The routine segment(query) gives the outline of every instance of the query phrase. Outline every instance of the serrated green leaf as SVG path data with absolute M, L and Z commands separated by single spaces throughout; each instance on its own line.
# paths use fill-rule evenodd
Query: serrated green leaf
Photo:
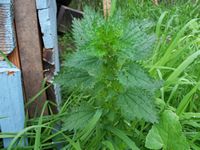
M 129 88 L 131 89 L 129 89 L 123 93 L 121 93 L 118 97 L 117 104 L 118 106 L 121 110 L 122 115 L 129 120 L 139 119 L 143 119 L 146 121 L 151 122 L 153 123 L 157 121 L 157 117 L 156 112 L 153 101 L 153 97 L 151 93 L 143 89 Z
M 190 150 L 189 145 L 184 134 L 183 134 L 181 125 L 179 121 L 179 117 L 173 112 L 169 110 L 165 110 L 162 114 L 160 120 L 158 124 L 153 125 L 152 129 L 149 132 L 146 138 L 146 141 L 145 146 L 150 149 L 158 149 L 162 148 L 165 150 Z
M 95 78 L 89 75 L 86 71 L 78 69 L 70 68 L 65 68 L 62 73 L 58 76 L 56 80 L 62 87 L 70 89 L 79 89 L 83 90 L 83 89 L 87 90 L 88 89 L 92 89 L 94 86 L 96 82 Z
M 96 29 L 100 26 L 105 23 L 103 16 L 102 16 L 98 13 L 88 7 L 87 6 L 84 10 L 84 18 L 82 20 L 76 19 L 73 20 L 72 30 L 73 32 L 73 36 L 78 50 L 79 49 L 84 51 L 88 51 L 88 45 L 90 45 L 96 35 Z
M 75 109 L 67 115 L 67 116 L 63 118 L 63 130 L 75 130 L 80 129 L 85 127 L 85 126 L 88 122 L 93 116 L 95 114 L 95 110 L 92 108 L 86 105 L 83 105 L 77 108 L 73 108 Z
M 149 35 L 145 33 L 145 31 L 149 26 L 150 28 L 150 24 L 147 23 L 147 21 L 135 22 L 137 21 L 133 21 L 129 23 L 128 24 L 126 28 L 124 28 L 124 33 L 121 38 L 122 43 L 123 42 L 122 46 L 123 45 L 120 52 L 121 56 L 119 57 L 125 57 L 130 59 L 134 61 L 143 60 L 147 59 L 150 55 L 152 53 L 153 47 L 154 44 L 156 39 L 155 35 Z
M 73 68 L 85 70 L 90 76 L 95 76 L 99 75 L 102 71 L 103 65 L 103 61 L 98 58 L 94 56 L 89 56 L 91 55 L 86 54 L 86 52 L 79 51 L 77 52 L 76 52 L 70 55 L 70 57 L 68 57 L 66 61 L 65 66 L 69 67 L 73 67 Z
M 125 65 L 119 73 L 118 75 L 118 79 L 121 84 L 128 87 L 135 87 L 144 89 L 148 90 L 153 91 L 161 87 L 161 82 L 158 82 L 151 78 L 143 68 L 139 65 L 135 63 L 130 64 L 126 65 Z

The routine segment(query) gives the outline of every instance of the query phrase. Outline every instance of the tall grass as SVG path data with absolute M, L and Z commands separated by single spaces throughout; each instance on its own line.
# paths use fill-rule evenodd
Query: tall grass
M 157 22 L 155 26 L 155 31 L 157 35 L 158 39 L 155 48 L 153 56 L 149 61 L 144 63 L 145 66 L 149 68 L 150 73 L 157 78 L 160 78 L 165 81 L 165 86 L 161 88 L 159 97 L 167 107 L 173 110 L 178 114 L 181 119 L 182 126 L 185 133 L 192 149 L 200 149 L 199 131 L 200 132 L 199 124 L 200 126 L 200 120 L 197 116 L 199 115 L 200 109 L 199 101 L 200 99 L 200 73 L 199 66 L 200 58 L 199 54 L 200 46 L 200 15 L 198 12 L 200 5 L 199 1 L 190 1 L 178 5 L 170 6 L 170 8 L 161 8 L 164 6 L 155 9 L 165 9 L 160 14 Z M 151 17 L 155 20 L 155 15 Z M 190 114 L 194 115 L 186 118 Z

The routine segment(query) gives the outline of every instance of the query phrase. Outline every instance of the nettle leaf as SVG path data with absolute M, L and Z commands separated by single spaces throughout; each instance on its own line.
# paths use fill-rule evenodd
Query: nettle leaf
M 153 97 L 151 93 L 145 90 L 135 88 L 131 88 L 129 89 L 123 93 L 121 93 L 118 97 L 117 104 L 118 106 L 121 110 L 122 115 L 127 119 L 129 120 L 142 119 L 146 121 L 154 123 L 154 122 L 158 122 L 157 121 L 156 109 L 154 108 Z
M 85 89 L 87 90 L 88 89 L 92 89 L 94 86 L 96 82 L 95 78 L 89 75 L 88 72 L 78 69 L 70 68 L 67 68 L 63 69 L 61 74 L 56 78 L 58 79 L 56 79 L 59 84 L 64 88 L 75 89 L 83 89 L 81 90 Z
M 104 19 L 103 16 L 91 9 L 87 7 L 84 10 L 84 18 L 82 20 L 78 19 L 74 19 L 73 21 L 72 28 L 74 40 L 76 44 L 77 49 L 81 49 L 87 51 L 86 47 L 89 45 L 95 36 L 97 27 L 104 23 Z
M 165 150 L 189 150 L 190 148 L 185 136 L 182 131 L 182 129 L 181 125 L 179 121 L 179 117 L 173 112 L 169 110 L 165 110 L 162 114 L 160 120 L 158 124 L 153 125 L 152 129 L 149 132 L 146 138 L 146 141 L 145 146 L 150 149 L 159 149 L 163 148 Z
M 135 63 L 130 63 L 128 64 L 123 66 L 123 68 L 121 70 L 118 74 L 118 79 L 121 84 L 128 87 L 131 87 L 136 88 L 134 87 L 145 89 L 150 91 L 154 91 L 161 87 L 161 82 L 156 81 L 149 76 L 147 72 L 139 65 Z
M 134 61 L 144 60 L 148 58 L 151 54 L 153 49 L 153 46 L 156 40 L 156 39 L 155 35 L 149 35 L 145 32 L 146 28 L 148 28 L 147 26 L 151 26 L 147 24 L 146 25 L 146 26 L 144 24 L 147 22 L 139 21 L 141 22 L 130 22 L 125 29 L 124 32 L 123 36 L 121 37 L 121 41 L 123 41 L 123 45 L 120 52 L 120 57 L 125 57 Z M 144 30 L 144 25 L 145 27 L 145 29 Z
M 62 128 L 65 130 L 75 130 L 84 128 L 87 124 L 89 120 L 91 120 L 95 113 L 95 109 L 87 105 L 83 104 L 83 105 L 77 108 L 73 108 L 73 111 L 68 114 L 68 115 L 63 118 L 63 123 L 64 121 Z
M 103 61 L 97 57 L 89 55 L 84 52 L 80 51 L 78 51 L 72 54 L 68 58 L 65 63 L 65 66 L 69 67 L 73 67 L 73 68 L 85 70 L 90 76 L 96 76 L 100 74 L 101 74 L 103 66 Z

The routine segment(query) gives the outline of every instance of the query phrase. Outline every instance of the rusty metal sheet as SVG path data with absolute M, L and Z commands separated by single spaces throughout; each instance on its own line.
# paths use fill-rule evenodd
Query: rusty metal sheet
M 0 50 L 3 51 L 4 54 L 10 54 L 14 49 L 16 45 L 15 33 L 14 28 L 14 23 L 13 4 L 13 0 L 0 0 Z

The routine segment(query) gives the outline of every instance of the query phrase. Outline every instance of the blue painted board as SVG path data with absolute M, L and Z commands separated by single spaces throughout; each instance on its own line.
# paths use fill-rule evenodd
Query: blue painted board
M 23 95 L 22 91 L 21 74 L 19 69 L 14 66 L 10 66 L 4 61 L 0 61 L 0 117 L 4 117 L 0 119 L 0 126 L 1 132 L 11 133 L 15 133 L 21 131 L 24 127 L 25 116 L 24 107 Z M 4 147 L 8 147 L 8 146 L 12 139 L 8 138 L 7 139 L 3 139 L 4 145 Z
M 9 4 L 14 0 L 0 0 L 0 3 L 5 4 Z
M 50 7 L 50 1 L 53 1 L 51 0 L 36 0 L 36 5 L 37 9 L 45 9 Z
M 56 32 L 54 31 L 58 28 L 57 27 L 55 23 L 57 23 L 56 16 L 56 9 L 53 8 L 57 5 L 55 3 L 55 6 L 52 5 L 54 4 L 52 4 L 54 0 L 51 0 L 50 5 L 51 3 L 50 7 L 49 7 L 45 9 L 38 9 L 39 22 L 40 24 L 41 30 L 43 34 L 43 40 L 45 48 L 49 49 L 50 48 L 54 48 L 55 44 L 54 41 L 56 37 L 57 33 L 57 30 Z
M 41 31 L 43 34 L 43 39 L 44 47 L 47 49 L 51 49 L 52 51 L 52 60 L 51 62 L 47 62 L 49 63 L 55 67 L 55 71 L 54 74 L 57 74 L 60 70 L 59 53 L 58 46 L 57 27 L 57 11 L 56 0 L 36 0 L 37 10 L 38 8 L 38 14 Z M 61 102 L 60 88 L 59 85 L 55 84 L 54 83 L 54 88 L 57 104 L 60 104 Z

